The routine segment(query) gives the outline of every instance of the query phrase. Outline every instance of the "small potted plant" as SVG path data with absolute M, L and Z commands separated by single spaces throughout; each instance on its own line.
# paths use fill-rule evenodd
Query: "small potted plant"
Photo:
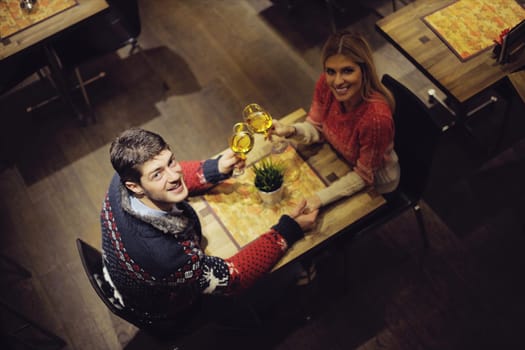
M 260 198 L 264 203 L 272 205 L 282 200 L 284 175 L 286 169 L 281 162 L 273 162 L 270 158 L 266 158 L 251 167 L 255 175 L 254 182 L 255 187 L 259 190 Z

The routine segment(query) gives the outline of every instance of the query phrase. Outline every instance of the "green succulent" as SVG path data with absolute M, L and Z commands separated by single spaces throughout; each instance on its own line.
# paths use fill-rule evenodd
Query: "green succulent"
M 264 192 L 271 192 L 276 190 L 282 186 L 284 178 L 285 168 L 282 162 L 278 162 L 274 163 L 270 158 L 265 158 L 260 163 L 252 165 L 252 169 L 255 175 L 254 184 L 256 188 Z

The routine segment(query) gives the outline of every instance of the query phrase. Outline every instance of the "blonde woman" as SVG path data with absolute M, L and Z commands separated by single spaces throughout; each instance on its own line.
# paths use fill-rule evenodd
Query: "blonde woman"
M 349 196 L 367 187 L 374 187 L 380 194 L 394 191 L 399 183 L 400 173 L 397 156 L 394 150 L 394 125 L 392 113 L 396 104 L 392 95 L 382 84 L 376 72 L 370 47 L 362 36 L 348 31 L 341 31 L 330 36 L 324 46 L 322 53 L 322 62 L 324 70 L 316 84 L 312 104 L 305 122 L 287 125 L 275 121 L 271 134 L 292 139 L 299 143 L 309 144 L 327 141 L 351 166 L 353 170 L 306 200 L 308 209 L 314 210 L 344 197 Z

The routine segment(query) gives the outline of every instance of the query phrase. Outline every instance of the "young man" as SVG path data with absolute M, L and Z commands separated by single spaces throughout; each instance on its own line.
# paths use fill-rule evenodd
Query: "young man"
M 115 301 L 131 309 L 140 317 L 151 319 L 175 318 L 189 310 L 205 294 L 232 295 L 247 289 L 268 272 L 292 244 L 303 237 L 303 232 L 313 227 L 318 211 L 305 214 L 303 210 L 306 202 L 301 203 L 290 215 L 283 215 L 276 225 L 232 257 L 226 259 L 205 255 L 200 245 L 202 236 L 200 224 L 196 213 L 185 200 L 190 194 L 204 191 L 213 185 L 229 177 L 235 166 L 245 166 L 232 151 L 226 151 L 219 158 L 202 161 L 178 161 L 162 137 L 152 132 L 137 128 L 133 128 L 125 131 L 112 142 L 110 149 L 111 162 L 116 172 L 113 178 L 102 207 L 101 216 L 104 276 L 114 289 Z

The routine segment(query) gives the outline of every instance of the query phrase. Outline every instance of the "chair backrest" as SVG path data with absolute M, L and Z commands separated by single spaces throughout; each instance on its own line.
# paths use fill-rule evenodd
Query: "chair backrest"
M 110 293 L 111 287 L 107 281 L 103 277 L 103 271 L 102 256 L 101 252 L 81 239 L 77 238 L 76 242 L 81 261 L 90 283 L 97 294 L 110 311 L 119 317 L 132 324 L 138 328 L 158 337 L 172 337 L 189 332 L 188 330 L 181 325 L 180 319 L 161 319 L 151 320 L 143 317 L 139 317 L 127 308 L 116 301 Z
M 126 309 L 113 300 L 113 297 L 108 292 L 109 283 L 104 280 L 103 275 L 102 255 L 101 252 L 87 243 L 80 239 L 76 240 L 78 250 L 82 264 L 91 285 L 99 297 L 110 310 L 114 314 L 140 328 L 141 328 L 145 325 Z
M 0 60 L 0 95 L 6 93 L 27 78 L 41 69 L 47 66 L 48 62 L 47 58 L 43 50 L 39 47 L 30 47 L 12 56 Z
M 382 78 L 382 83 L 393 93 L 396 103 L 396 107 L 394 112 L 395 134 L 394 146 L 399 158 L 401 176 L 399 188 L 413 200 L 419 200 L 426 188 L 428 179 L 433 162 L 433 157 L 444 131 L 431 117 L 431 111 L 411 90 L 386 73 Z
M 63 65 L 68 66 L 75 66 L 81 63 L 103 55 L 111 53 L 136 41 L 141 31 L 141 24 L 137 0 L 107 0 L 110 6 L 107 10 L 88 19 L 82 23 L 65 32 L 55 39 L 53 45 Z
M 77 246 L 81 261 L 90 283 L 94 290 L 110 311 L 119 317 L 134 325 L 138 328 L 150 331 L 155 329 L 152 321 L 141 318 L 139 318 L 128 309 L 117 302 L 109 292 L 111 288 L 109 284 L 103 277 L 102 262 L 102 255 L 100 251 L 85 242 L 79 238 L 77 238 Z

